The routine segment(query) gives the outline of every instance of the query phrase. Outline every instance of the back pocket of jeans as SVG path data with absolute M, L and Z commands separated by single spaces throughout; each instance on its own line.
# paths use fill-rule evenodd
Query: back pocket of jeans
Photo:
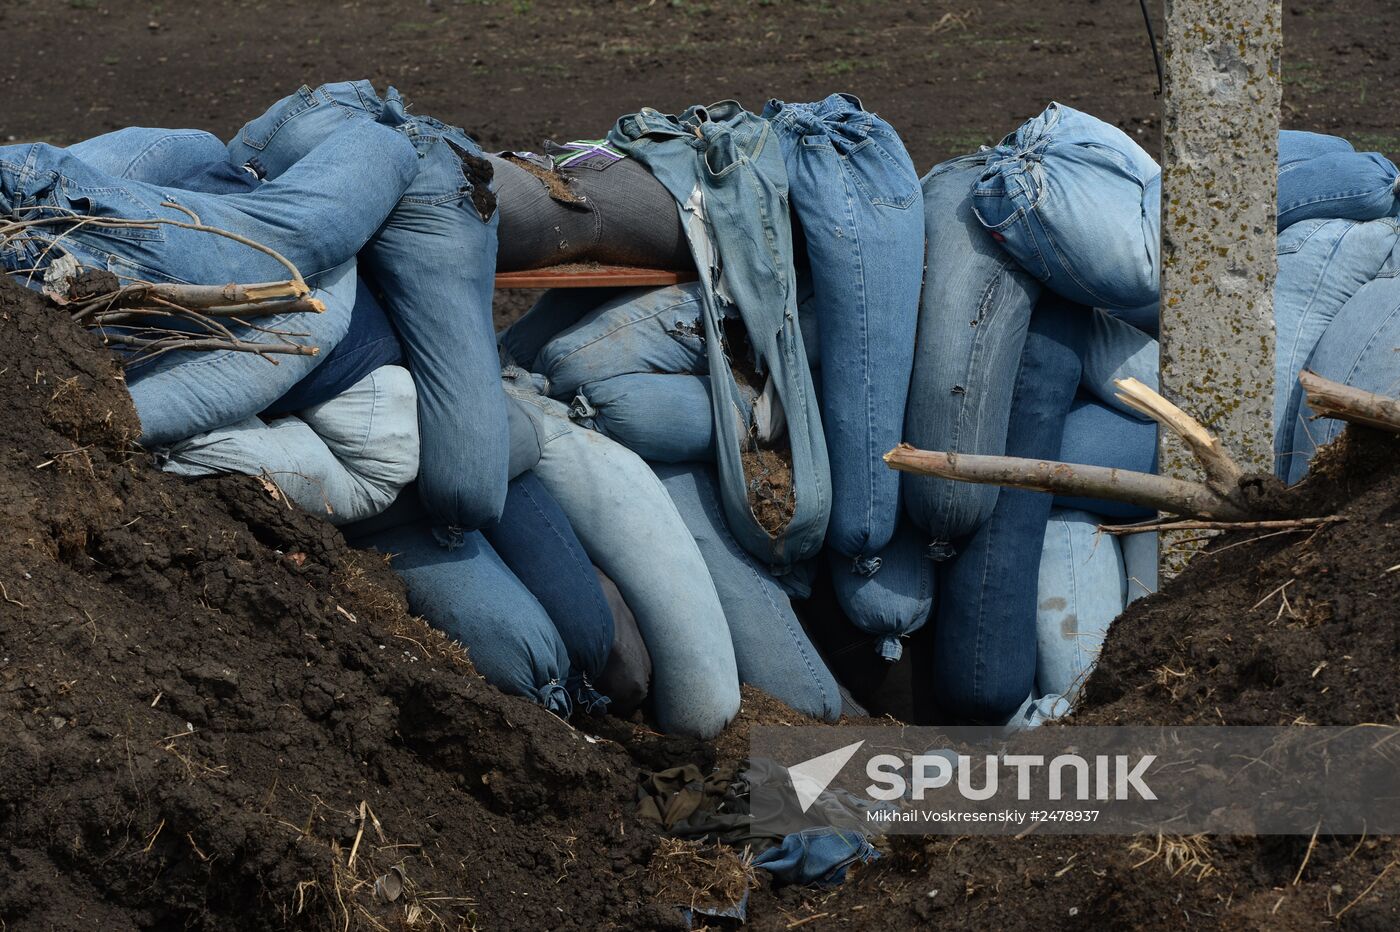
M 246 124 L 240 134 L 241 141 L 250 147 L 262 151 L 267 147 L 280 128 L 293 118 L 311 108 L 319 105 L 314 92 L 309 86 L 303 85 L 296 93 L 281 101 L 262 115 Z
M 903 166 L 882 146 L 877 138 L 869 137 L 842 156 L 842 163 L 857 187 L 872 205 L 906 210 L 919 198 L 921 191 L 917 176 L 910 167 Z

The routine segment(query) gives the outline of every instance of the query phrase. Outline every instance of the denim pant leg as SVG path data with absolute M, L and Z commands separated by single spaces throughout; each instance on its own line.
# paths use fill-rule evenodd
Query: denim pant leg
M 665 731 L 708 737 L 718 733 L 737 713 L 740 704 L 739 681 L 732 642 L 720 600 L 702 555 L 662 484 L 642 459 L 619 444 L 567 420 L 565 406 L 538 395 L 511 392 L 536 409 L 543 453 L 534 472 L 561 506 L 592 561 L 616 582 L 638 622 L 654 667 L 653 695 L 658 722 Z
M 922 627 L 928 619 L 934 603 L 935 568 L 927 553 L 927 538 L 906 519 L 888 544 L 874 555 L 881 565 L 878 573 L 868 575 L 858 572 L 844 555 L 834 552 L 829 553 L 833 587 L 840 608 L 857 628 L 879 637 L 874 649 L 886 660 L 894 663 L 903 655 L 902 639 Z
M 1117 397 L 1116 379 L 1134 378 L 1156 391 L 1159 384 L 1159 345 L 1157 340 L 1131 324 L 1101 309 L 1085 309 L 1082 324 L 1088 331 L 1083 340 L 1081 356 L 1083 364 L 1082 387 L 1103 404 L 1136 418 L 1143 417 Z
M 1127 583 L 1126 603 L 1131 603 L 1156 592 L 1158 588 L 1159 550 L 1159 536 L 1156 532 L 1124 535 L 1119 538 L 1119 544 L 1122 555 Z
M 1335 316 L 1354 295 L 1381 272 L 1400 238 L 1400 225 L 1390 219 L 1364 223 L 1342 220 L 1310 220 L 1293 225 L 1278 235 L 1277 249 L 1278 273 L 1275 289 L 1275 327 L 1276 331 L 1274 428 L 1275 475 L 1286 479 L 1304 393 L 1297 377 Z
M 768 571 L 736 543 L 725 522 L 713 465 L 708 464 L 652 465 L 697 544 L 709 570 L 725 612 L 741 682 L 754 685 L 805 714 L 833 722 L 841 714 L 841 698 L 836 681 L 808 637 L 792 609 L 788 595 Z
M 1322 376 L 1352 387 L 1393 397 L 1400 395 L 1400 274 L 1375 279 L 1363 287 L 1332 320 L 1309 359 L 1306 368 Z M 1342 421 L 1328 418 L 1313 420 L 1313 411 L 1305 401 L 1300 406 L 1287 465 L 1289 484 L 1302 480 L 1316 448 L 1334 439 L 1345 425 Z
M 68 151 L 98 170 L 114 176 L 161 186 L 180 186 L 179 182 L 201 172 L 210 164 L 225 161 L 226 145 L 214 135 L 205 131 L 186 129 L 179 130 L 141 127 L 128 127 L 80 142 L 68 147 Z
M 366 519 L 385 510 L 415 475 L 418 457 L 417 423 L 412 382 L 405 369 L 392 366 L 379 368 L 333 400 L 267 423 L 256 417 L 186 439 L 169 450 L 161 467 L 168 472 L 189 477 L 233 473 L 268 477 L 290 499 L 312 514 L 319 514 L 338 525 Z
M 506 362 L 532 372 L 537 370 L 537 358 L 545 345 L 565 330 L 573 326 L 594 310 L 626 291 L 618 288 L 559 288 L 546 291 L 525 314 L 498 334 L 498 342 Z
M 410 610 L 464 646 L 474 666 L 486 680 L 504 692 L 525 697 L 564 717 L 572 707 L 564 685 L 570 674 L 567 651 L 547 613 L 478 532 L 465 533 L 461 546 L 450 549 L 440 546 L 426 523 L 414 523 L 369 535 L 361 543 L 391 557 L 391 567 L 405 582 Z
M 571 416 L 579 423 L 596 430 L 634 451 L 648 461 L 669 463 L 716 462 L 714 421 L 711 409 L 711 385 L 709 376 L 636 374 L 618 376 L 580 386 L 570 405 Z M 734 401 L 732 414 L 745 434 L 753 428 L 753 395 L 741 386 Z
M 127 367 L 127 384 L 141 423 L 141 443 L 148 448 L 159 448 L 198 434 L 243 421 L 266 409 L 315 368 L 320 356 L 281 355 L 274 362 L 252 353 L 225 350 L 204 352 L 171 352 L 150 362 Z M 324 355 L 342 339 L 349 327 L 357 288 L 356 263 L 352 260 L 337 269 L 311 281 L 315 297 L 323 302 L 326 311 L 319 314 L 285 314 L 257 319 L 261 327 L 286 329 L 308 334 L 297 341 L 318 347 Z M 267 339 L 266 335 L 250 332 L 239 336 L 249 339 Z
M 865 572 L 874 572 L 880 564 L 871 558 L 894 537 L 899 509 L 900 475 L 888 468 L 881 457 L 901 440 L 913 358 L 921 282 L 923 215 L 918 176 L 901 140 L 887 122 L 864 110 L 858 98 L 835 93 L 817 104 L 792 104 L 771 100 L 762 114 L 772 122 L 787 168 L 791 204 L 804 234 L 813 287 L 812 306 L 820 330 L 821 368 L 826 373 L 820 401 L 831 467 L 832 503 L 826 546 L 857 562 Z
M 905 440 L 919 448 L 938 451 L 996 455 L 1004 454 L 1013 384 L 1033 307 L 1040 296 L 1041 286 L 1015 263 L 982 228 L 971 208 L 970 187 L 981 172 L 982 158 L 973 156 L 941 164 L 923 179 L 927 267 L 920 307 L 917 344 L 905 424 Z M 972 533 L 988 518 L 999 494 L 996 487 L 907 474 L 902 486 L 907 514 L 933 539 L 932 556 L 943 559 L 952 553 L 951 543 Z
M 956 557 L 942 566 L 933 655 L 934 692 L 941 705 L 956 718 L 989 725 L 1006 722 L 1031 694 L 1036 670 L 1036 593 L 1025 577 L 1027 567 L 1038 565 L 1053 498 L 1048 494 L 1010 488 L 1002 489 L 991 515 Z M 1081 374 L 1082 308 L 1042 301 L 1032 319 L 1014 388 L 1006 454 L 1041 459 L 1053 459 L 1060 447 L 1063 424 Z
M 583 708 L 594 709 L 600 697 L 594 687 L 608 658 L 613 638 L 613 619 L 593 567 L 560 506 L 533 474 L 527 472 L 511 482 L 501 520 L 482 532 L 495 551 L 545 609 L 565 645 L 575 679 L 569 683 L 571 695 Z
M 340 135 L 340 126 L 381 123 L 396 127 L 417 152 L 417 173 L 360 257 L 363 270 L 384 293 L 385 306 L 394 319 L 418 388 L 422 452 L 418 490 L 434 519 L 453 528 L 478 528 L 498 518 L 504 502 L 509 466 L 509 433 L 491 313 L 498 220 L 489 188 L 490 173 L 480 149 L 463 132 L 425 117 L 409 117 L 396 90 L 381 99 L 367 81 L 300 89 L 246 126 L 228 147 L 231 160 L 252 165 L 263 177 L 276 179 L 294 171 L 328 134 Z
M 1157 424 L 1129 415 L 1081 395 L 1072 405 L 1066 417 L 1059 454 L 1055 458 L 1066 463 L 1097 466 L 1149 473 L 1157 472 Z M 1056 495 L 1056 507 L 1076 509 L 1119 520 L 1143 520 L 1155 516 L 1155 511 L 1116 501 Z
M 1110 625 L 1124 610 L 1127 585 L 1117 537 L 1097 532 L 1100 516 L 1071 509 L 1056 508 L 1051 514 L 1046 531 L 1038 575 L 1036 695 L 1041 696 L 1059 695 L 1073 703 L 1096 661 Z
M 666 373 L 703 374 L 708 371 L 701 320 L 701 300 L 697 284 L 650 289 L 632 289 L 601 306 L 551 339 L 538 353 L 535 370 L 549 379 L 551 397 L 567 401 L 581 385 L 624 374 L 641 373 Z

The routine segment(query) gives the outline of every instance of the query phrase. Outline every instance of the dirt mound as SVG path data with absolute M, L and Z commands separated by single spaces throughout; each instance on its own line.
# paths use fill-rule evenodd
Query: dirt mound
M 1339 444 L 1323 450 L 1308 481 L 1285 494 L 1300 514 L 1341 514 L 1347 521 L 1303 533 L 1240 533 L 1222 537 L 1158 594 L 1134 604 L 1114 625 L 1073 722 L 1081 724 L 1337 725 L 1400 722 L 1400 568 L 1400 437 L 1352 429 Z M 1375 930 L 1400 928 L 1400 842 L 1392 838 L 1307 837 L 1213 838 L 1031 837 L 891 838 L 885 858 L 864 869 L 837 896 L 814 897 L 802 891 L 754 893 L 754 929 L 785 929 L 805 919 L 810 929 L 921 926 L 1015 929 L 1198 927 L 1212 929 L 1310 929 L 1337 924 Z
M 460 650 L 406 613 L 401 590 L 382 560 L 348 549 L 334 527 L 287 507 L 249 478 L 190 483 L 157 472 L 132 445 L 138 423 L 113 359 L 60 314 L 0 276 L 0 515 L 0 836 L 0 924 L 7 928 L 419 928 L 468 926 L 486 916 L 491 928 L 598 927 L 600 915 L 624 929 L 674 924 L 673 914 L 642 905 L 655 838 L 633 820 L 635 767 L 618 745 L 593 741 L 533 705 L 500 694 L 474 674 Z

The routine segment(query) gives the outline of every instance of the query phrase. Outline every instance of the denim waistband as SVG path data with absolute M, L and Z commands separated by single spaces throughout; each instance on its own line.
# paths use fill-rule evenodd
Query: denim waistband
M 832 94 L 820 101 L 807 103 L 788 103 L 775 98 L 768 100 L 761 117 L 778 128 L 790 128 L 810 133 L 821 129 L 823 123 L 833 117 L 854 116 L 860 119 L 840 121 L 846 126 L 861 132 L 868 132 L 874 124 L 875 116 L 865 110 L 859 98 L 852 94 L 840 92 Z

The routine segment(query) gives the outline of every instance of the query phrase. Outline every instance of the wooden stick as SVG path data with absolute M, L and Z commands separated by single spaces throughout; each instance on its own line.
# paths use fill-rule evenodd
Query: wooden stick
M 1129 406 L 1169 429 L 1185 443 L 1204 470 L 1207 484 L 1222 496 L 1231 496 L 1236 494 L 1243 471 L 1231 458 L 1220 443 L 1203 425 L 1152 389 L 1134 378 L 1114 380 L 1119 391 L 1115 396 Z
M 202 351 L 225 350 L 262 354 L 274 354 L 314 356 L 319 354 L 319 347 L 288 343 L 258 343 L 221 337 L 184 339 L 170 338 L 155 340 L 103 332 L 100 337 L 106 342 L 149 349 Z
M 1129 535 L 1138 533 L 1179 530 L 1243 530 L 1306 529 L 1346 521 L 1345 516 L 1334 515 L 1325 517 L 1293 519 L 1225 521 L 1177 520 L 1159 520 L 1126 525 L 1100 525 L 1098 529 L 1112 535 Z
M 1317 417 L 1330 417 L 1391 432 L 1400 433 L 1400 400 L 1338 383 L 1307 370 L 1302 370 L 1298 379 L 1307 394 L 1307 402 Z
M 222 285 L 198 285 L 138 282 L 124 286 L 115 292 L 98 296 L 84 302 L 74 313 L 75 317 L 89 312 L 92 308 L 103 305 L 113 309 L 126 306 L 138 306 L 150 301 L 163 301 L 189 308 L 212 309 L 222 307 L 238 308 L 270 302 L 288 303 L 284 299 L 302 300 L 310 293 L 304 282 L 286 281 L 248 284 L 229 283 Z M 270 309 L 261 313 L 273 313 Z
M 1161 511 L 1211 520 L 1248 520 L 1253 517 L 1248 510 L 1205 484 L 1126 470 L 1011 457 L 956 454 L 918 450 L 907 444 L 901 444 L 884 456 L 885 463 L 900 471 L 971 482 L 1002 485 L 1075 496 L 1107 498 Z

